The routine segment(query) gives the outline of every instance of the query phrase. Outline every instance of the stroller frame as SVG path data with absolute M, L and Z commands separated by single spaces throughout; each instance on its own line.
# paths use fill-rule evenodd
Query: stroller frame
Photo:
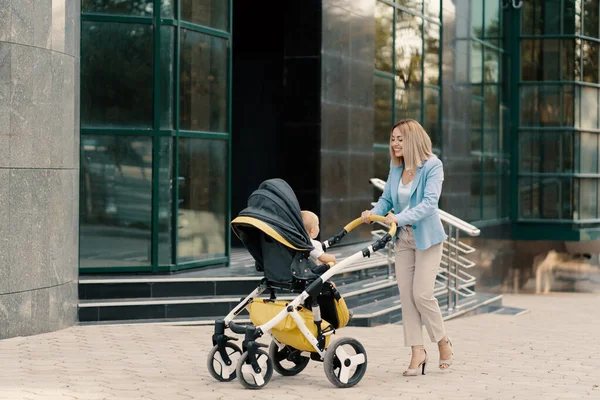
M 247 325 L 239 325 L 233 322 L 234 318 L 245 309 L 266 290 L 271 290 L 271 300 L 275 300 L 275 292 L 265 277 L 257 288 L 232 309 L 224 319 L 215 321 L 215 331 L 212 338 L 214 348 L 208 358 L 210 374 L 220 381 L 229 381 L 237 376 L 245 388 L 258 389 L 267 384 L 271 377 L 273 368 L 268 354 L 259 348 L 267 346 L 256 341 L 265 334 L 269 334 L 277 346 L 282 346 L 270 333 L 275 326 L 289 315 L 294 319 L 300 331 L 311 344 L 315 351 L 310 355 L 311 359 L 324 362 L 326 375 L 333 384 L 339 387 L 352 387 L 361 380 L 366 368 L 366 352 L 358 341 L 348 338 L 337 340 L 325 348 L 325 337 L 336 332 L 333 328 L 323 331 L 321 327 L 321 313 L 317 298 L 325 282 L 351 264 L 385 247 L 395 234 L 397 227 L 393 223 L 388 234 L 330 268 L 312 282 L 308 286 L 271 320 L 259 326 Z M 238 339 L 227 336 L 224 331 L 228 328 L 235 333 L 244 335 L 242 346 L 242 354 L 233 373 L 233 364 L 225 347 L 240 349 L 227 342 Z M 312 310 L 318 333 L 317 337 L 314 336 L 297 310 L 310 296 L 312 300 Z M 349 232 L 363 222 L 360 217 L 348 224 L 341 231 L 322 244 L 325 249 L 337 244 Z M 213 357 L 220 363 L 226 376 L 215 374 L 212 365 Z M 364 364 L 364 367 L 356 380 L 349 375 L 352 368 L 357 368 Z M 356 355 L 348 355 L 340 344 L 350 344 L 356 351 Z M 246 381 L 243 375 L 244 371 L 253 377 L 254 383 Z M 383 221 L 385 217 L 377 216 L 370 216 L 371 221 Z M 333 375 L 334 362 L 340 370 L 338 376 Z M 256 358 L 267 355 L 267 360 L 261 364 Z M 267 368 L 266 375 L 262 376 L 263 368 Z M 293 375 L 298 372 L 283 375 Z

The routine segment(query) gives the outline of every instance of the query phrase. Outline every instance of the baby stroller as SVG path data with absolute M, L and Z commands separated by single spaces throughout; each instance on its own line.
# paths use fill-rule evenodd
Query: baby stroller
M 291 187 L 282 179 L 271 179 L 262 183 L 248 199 L 248 206 L 231 222 L 232 228 L 254 259 L 256 268 L 265 274 L 257 288 L 237 305 L 224 319 L 215 321 L 215 330 L 212 337 L 213 347 L 208 356 L 208 369 L 212 376 L 219 381 L 231 381 L 237 377 L 243 386 L 250 389 L 260 389 L 270 381 L 274 370 L 285 376 L 292 376 L 301 372 L 311 360 L 323 362 L 325 374 L 331 383 L 338 387 L 353 387 L 363 378 L 367 367 L 367 354 L 360 342 L 352 338 L 344 338 L 330 343 L 331 335 L 348 323 L 350 315 L 343 299 L 329 279 L 358 260 L 384 248 L 395 234 L 396 226 L 392 226 L 388 234 L 334 266 L 330 265 L 316 265 L 308 257 L 313 248 L 302 221 L 300 206 Z M 359 217 L 322 244 L 324 250 L 339 243 L 346 234 L 363 222 Z M 247 307 L 252 325 L 238 325 L 232 320 Z M 239 339 L 225 335 L 227 327 L 235 333 L 244 335 L 242 349 L 230 342 Z M 298 293 L 292 301 L 277 300 L 276 292 Z M 269 346 L 256 342 L 263 334 L 269 334 L 272 340 Z M 372 216 L 372 221 L 383 221 L 384 217 Z M 269 298 L 259 297 L 265 291 L 271 294 Z M 260 347 L 269 348 L 267 352 Z

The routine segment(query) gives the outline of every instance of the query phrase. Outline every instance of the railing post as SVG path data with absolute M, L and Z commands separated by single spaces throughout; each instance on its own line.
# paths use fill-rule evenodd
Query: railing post
M 459 229 L 455 229 L 455 246 L 456 244 L 455 253 L 455 272 L 456 276 L 454 280 L 454 308 L 457 309 L 459 308 L 459 283 L 458 274 L 459 256 L 458 247 L 460 242 L 459 239 L 460 232 Z
M 452 312 L 453 308 L 453 299 L 451 287 L 451 281 L 452 277 L 451 274 L 453 261 L 452 254 L 452 248 L 451 244 L 453 229 L 452 225 L 448 224 L 448 237 L 447 241 L 448 247 L 447 278 L 446 284 L 447 294 L 447 310 Z

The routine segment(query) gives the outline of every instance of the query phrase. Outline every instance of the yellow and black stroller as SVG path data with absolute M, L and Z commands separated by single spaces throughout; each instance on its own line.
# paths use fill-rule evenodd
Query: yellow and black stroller
M 325 375 L 336 387 L 353 387 L 363 378 L 367 367 L 367 354 L 361 343 L 353 338 L 345 338 L 330 342 L 331 335 L 348 324 L 350 315 L 343 298 L 329 279 L 358 260 L 384 248 L 395 234 L 396 227 L 392 226 L 388 234 L 334 266 L 314 264 L 308 257 L 313 248 L 303 224 L 300 206 L 293 191 L 287 183 L 280 179 L 271 179 L 264 182 L 249 197 L 247 207 L 231 222 L 232 228 L 254 259 L 258 270 L 265 274 L 257 288 L 237 305 L 224 319 L 215 321 L 215 330 L 212 338 L 213 346 L 207 361 L 209 372 L 218 381 L 231 381 L 237 377 L 245 388 L 260 389 L 270 381 L 274 370 L 285 376 L 292 376 L 301 372 L 311 360 L 323 362 Z M 338 244 L 347 233 L 363 222 L 359 217 L 322 244 L 324 249 Z M 252 325 L 243 326 L 234 323 L 233 319 L 247 307 Z M 237 339 L 226 335 L 227 327 L 235 333 L 245 335 L 241 348 L 230 342 Z M 297 297 L 289 301 L 276 300 L 276 292 L 299 293 Z M 256 342 L 265 333 L 273 337 L 269 346 Z M 372 220 L 383 221 L 383 217 L 372 216 Z M 260 297 L 266 290 L 271 297 Z M 268 347 L 268 353 L 260 348 Z

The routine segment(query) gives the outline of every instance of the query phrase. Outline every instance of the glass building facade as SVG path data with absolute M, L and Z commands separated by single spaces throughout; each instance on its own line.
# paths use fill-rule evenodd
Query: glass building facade
M 228 1 L 196 0 L 137 0 L 127 1 L 105 0 L 83 0 L 81 12 L 81 131 L 80 220 L 80 272 L 165 272 L 226 262 L 229 251 L 228 223 L 229 219 L 230 99 L 231 7 Z
M 367 175 L 386 179 L 389 167 L 388 141 L 391 124 L 404 117 L 419 120 L 432 138 L 435 153 L 444 161 L 446 178 L 441 208 L 482 228 L 484 238 L 576 241 L 597 239 L 600 233 L 600 157 L 599 6 L 597 0 L 358 0 L 354 2 L 316 1 L 288 4 L 268 46 L 244 37 L 244 71 L 235 72 L 233 12 L 246 6 L 236 1 L 192 0 L 83 0 L 81 10 L 81 163 L 80 186 L 80 272 L 165 272 L 228 263 L 231 245 L 229 221 L 249 193 L 241 193 L 232 206 L 232 168 L 246 168 L 232 158 L 253 164 L 252 182 L 278 176 L 293 181 L 301 199 L 322 213 L 322 233 L 335 232 L 380 193 L 368 187 Z M 261 86 L 282 93 L 269 97 L 256 86 L 240 84 L 270 106 L 249 108 L 274 113 L 273 120 L 262 121 L 272 137 L 254 127 L 255 136 L 271 147 L 272 158 L 242 155 L 253 142 L 245 139 L 232 147 L 232 119 L 244 114 L 242 123 L 262 118 L 242 109 L 244 101 L 235 98 L 234 78 L 270 80 Z M 288 167 L 299 147 L 310 154 L 311 171 Z M 352 204 L 343 210 L 338 205 L 345 201 Z M 235 182 L 247 179 L 238 171 Z

